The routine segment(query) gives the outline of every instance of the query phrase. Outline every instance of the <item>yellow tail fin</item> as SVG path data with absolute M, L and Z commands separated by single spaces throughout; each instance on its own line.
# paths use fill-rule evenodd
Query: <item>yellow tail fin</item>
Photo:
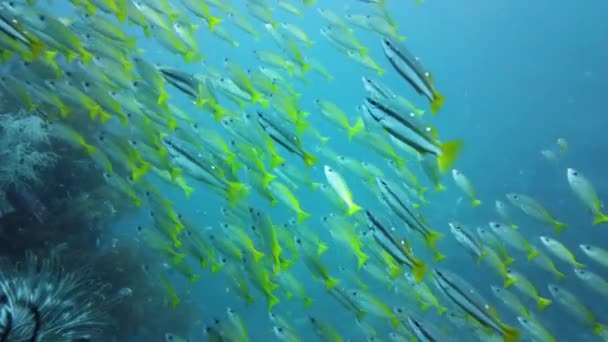
M 425 241 L 428 246 L 433 247 L 436 245 L 437 241 L 443 237 L 443 234 L 440 233 L 429 229 L 428 231 L 427 229 L 427 234 L 425 237 Z
M 304 221 L 305 220 L 310 217 L 310 214 L 304 211 L 301 210 L 297 212 L 297 222 L 300 223 Z
M 537 299 L 537 307 L 538 311 L 542 311 L 553 302 L 550 300 L 539 296 Z
M 603 224 L 604 223 L 608 223 L 608 216 L 600 212 L 598 212 L 594 218 L 593 225 Z
M 457 141 L 452 141 L 441 144 L 441 154 L 438 158 L 438 162 L 439 166 L 441 172 L 445 172 L 449 170 L 455 162 L 462 148 L 463 143 L 459 140 L 455 140 Z
M 553 221 L 553 225 L 556 232 L 559 233 L 564 230 L 567 226 L 566 224 L 558 221 Z
M 507 325 L 502 325 L 501 327 L 503 331 L 503 341 L 506 342 L 516 342 L 518 341 L 520 336 L 520 332 L 516 329 Z
M 471 204 L 473 208 L 474 208 L 482 204 L 481 200 L 477 199 L 473 199 Z
M 336 279 L 332 277 L 328 276 L 326 280 L 325 281 L 325 286 L 326 290 L 330 290 L 336 287 L 339 283 L 340 282 Z
M 532 248 L 527 255 L 527 260 L 530 261 L 534 260 L 539 254 L 539 251 L 533 248 Z
M 434 97 L 431 103 L 431 111 L 432 115 L 436 115 L 442 107 L 445 101 L 445 97 L 440 93 L 436 91 L 433 93 Z
M 232 206 L 233 205 L 248 194 L 248 188 L 245 184 L 237 182 L 228 182 L 226 194 L 229 202 Z
M 360 117 L 351 128 L 350 126 L 347 130 L 348 130 L 348 139 L 351 140 L 352 140 L 353 137 L 361 132 L 365 127 L 363 120 Z
M 213 16 L 209 16 L 207 19 L 208 23 L 208 27 L 210 31 L 214 31 L 215 27 L 222 22 L 222 19 Z
M 358 205 L 354 203 L 352 203 L 349 207 L 348 209 L 347 216 L 351 216 L 356 213 L 360 211 L 362 208 Z
M 307 152 L 304 152 L 303 154 L 303 158 L 305 163 L 307 167 L 311 167 L 317 163 L 318 161 L 318 159 L 314 156 Z
M 412 272 L 416 281 L 416 282 L 420 283 L 423 279 L 426 272 L 426 266 L 424 262 L 418 259 L 413 259 L 412 262 L 413 265 Z

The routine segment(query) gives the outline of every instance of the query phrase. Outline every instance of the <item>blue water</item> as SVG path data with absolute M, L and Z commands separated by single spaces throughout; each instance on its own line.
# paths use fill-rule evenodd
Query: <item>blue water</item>
M 490 285 L 503 283 L 486 265 L 480 265 L 463 250 L 449 233 L 447 222 L 460 221 L 472 229 L 497 218 L 493 202 L 498 198 L 506 203 L 506 192 L 520 192 L 534 197 L 570 228 L 558 236 L 551 229 L 528 218 L 510 205 L 511 214 L 525 236 L 546 254 L 537 236 L 548 235 L 559 239 L 591 270 L 608 278 L 608 272 L 584 256 L 577 245 L 587 243 L 608 248 L 608 228 L 591 226 L 592 216 L 570 190 L 566 177 L 566 167 L 574 167 L 592 181 L 601 198 L 608 198 L 608 184 L 605 173 L 607 115 L 605 101 L 608 84 L 608 39 L 607 2 L 599 0 L 581 1 L 516 0 L 500 2 L 463 0 L 445 1 L 429 0 L 417 6 L 414 0 L 388 0 L 387 8 L 407 39 L 405 44 L 433 74 L 436 86 L 448 99 L 437 117 L 424 116 L 437 127 L 443 140 L 463 139 L 465 148 L 456 165 L 473 183 L 483 206 L 473 209 L 447 173 L 441 181 L 449 189 L 442 193 L 429 192 L 430 205 L 420 209 L 430 227 L 445 234 L 438 247 L 448 258 L 439 266 L 458 272 L 494 305 L 505 322 L 519 328 L 517 320 L 490 292 Z M 304 83 L 294 79 L 295 87 L 302 95 L 300 106 L 310 113 L 309 122 L 331 140 L 327 146 L 339 153 L 374 163 L 388 172 L 384 162 L 364 146 L 350 142 L 318 113 L 313 101 L 318 98 L 333 101 L 352 117 L 365 96 L 360 76 L 377 79 L 374 73 L 362 68 L 335 49 L 318 33 L 326 24 L 313 7 L 301 7 L 306 15 L 300 18 L 275 9 L 275 20 L 296 23 L 317 43 L 302 52 L 320 61 L 336 79 L 330 82 L 311 72 Z M 184 319 L 191 320 L 191 330 L 172 332 L 195 341 L 202 339 L 202 326 L 216 318 L 225 319 L 227 306 L 233 309 L 245 320 L 252 342 L 274 339 L 263 296 L 257 292 L 255 305 L 245 306 L 241 298 L 226 291 L 227 284 L 223 274 L 212 275 L 206 269 L 199 284 L 190 285 L 176 273 L 171 275 L 183 299 L 194 303 L 198 311 Z M 363 332 L 356 327 L 353 313 L 346 310 L 325 292 L 321 282 L 313 280 L 307 268 L 300 261 L 291 271 L 300 279 L 315 302 L 309 310 L 296 300 L 288 301 L 281 294 L 281 302 L 274 311 L 291 319 L 303 341 L 316 341 L 307 319 L 309 314 L 332 323 L 346 340 L 364 341 Z M 259 64 L 252 53 L 254 49 L 278 51 L 260 23 L 250 18 L 263 38 L 257 42 L 230 24 L 228 18 L 223 25 L 241 45 L 234 48 L 210 34 L 202 22 L 197 37 L 206 64 L 222 70 L 224 58 L 229 58 L 245 68 L 256 68 Z M 337 265 L 356 269 L 356 260 L 340 248 L 321 225 L 320 218 L 332 211 L 321 193 L 299 190 L 297 194 L 303 208 L 313 215 L 305 224 L 331 246 L 322 259 L 332 274 L 340 279 Z M 221 219 L 217 197 L 197 184 L 198 191 L 187 201 L 176 189 L 162 187 L 179 211 L 201 226 L 217 226 Z M 556 304 L 537 316 L 559 341 L 601 341 L 590 330 Z M 378 35 L 355 29 L 357 35 L 370 50 L 370 54 L 387 72 L 380 80 L 427 111 L 429 103 L 396 74 L 384 57 Z M 577 295 L 603 323 L 608 324 L 608 299 L 588 291 L 567 264 L 553 258 L 555 265 L 568 276 L 560 285 Z M 205 71 L 200 64 L 185 64 L 181 56 L 170 54 L 152 40 L 143 38 L 139 29 L 130 27 L 127 32 L 140 37 L 139 44 L 149 61 L 196 73 Z M 350 186 L 357 203 L 381 215 L 389 214 L 366 185 L 345 170 L 340 170 Z M 554 281 L 553 276 L 527 263 L 522 255 L 511 251 L 517 260 L 514 266 L 534 283 L 543 297 L 551 298 L 546 285 Z M 110 237 L 133 238 L 136 224 L 149 224 L 145 209 L 116 224 Z M 317 6 L 343 13 L 347 7 L 353 13 L 364 13 L 370 9 L 358 1 L 328 1 L 318 1 Z M 220 129 L 205 113 L 197 109 L 182 95 L 172 89 L 172 101 L 202 122 Z M 272 208 L 252 195 L 248 202 L 269 212 L 276 224 L 285 223 L 293 214 L 283 205 Z M 555 146 L 556 138 L 568 140 L 569 152 L 556 164 L 543 158 L 539 151 Z M 371 292 L 391 307 L 402 305 L 402 300 L 384 285 L 368 280 Z M 432 310 L 418 315 L 449 332 L 459 331 Z M 150 322 L 170 320 L 167 316 L 184 314 L 178 308 L 151 313 Z M 387 340 L 391 327 L 378 319 L 369 319 L 376 329 L 380 340 Z M 322 166 L 328 161 L 322 160 L 309 172 L 315 181 L 325 182 Z M 420 242 L 416 242 L 413 249 L 432 266 L 433 262 Z M 161 336 L 146 336 L 144 327 L 140 336 L 133 336 L 133 340 L 161 340 Z M 233 1 L 233 7 L 246 14 L 243 1 Z M 308 138 L 303 143 L 307 150 L 314 151 L 315 143 Z M 450 302 L 435 291 L 442 304 L 449 307 Z M 289 162 L 300 163 L 296 158 L 290 157 Z M 535 305 L 522 299 L 533 310 Z M 348 289 L 355 284 L 342 284 Z

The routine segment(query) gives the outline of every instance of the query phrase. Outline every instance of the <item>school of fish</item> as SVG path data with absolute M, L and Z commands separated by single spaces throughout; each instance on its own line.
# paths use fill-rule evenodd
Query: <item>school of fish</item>
M 431 122 L 438 119 L 445 100 L 423 62 L 412 52 L 383 0 L 359 0 L 366 13 L 338 13 L 324 7 L 322 0 L 244 0 L 241 7 L 219 0 L 87 0 L 53 1 L 74 10 L 70 17 L 60 17 L 35 0 L 3 0 L 0 4 L 0 56 L 3 66 L 0 87 L 28 113 L 46 119 L 54 138 L 85 152 L 102 173 L 108 187 L 124 196 L 147 217 L 132 232 L 193 285 L 205 277 L 222 277 L 230 290 L 245 303 L 264 302 L 274 337 L 287 342 L 301 341 L 302 330 L 314 333 L 320 340 L 336 342 L 348 338 L 334 324 L 306 312 L 316 301 L 308 295 L 311 277 L 333 298 L 336 309 L 351 312 L 357 335 L 368 341 L 458 341 L 458 336 L 448 336 L 441 325 L 468 332 L 480 341 L 558 341 L 543 324 L 543 309 L 553 305 L 571 314 L 578 327 L 608 339 L 605 327 L 584 302 L 558 282 L 571 274 L 604 299 L 608 298 L 608 283 L 595 267 L 608 267 L 608 251 L 593 245 L 570 246 L 557 235 L 568 226 L 530 195 L 510 192 L 493 204 L 478 198 L 472 180 L 454 166 L 463 147 L 462 139 L 445 140 Z M 336 82 L 327 61 L 315 60 L 306 50 L 314 44 L 327 44 L 341 52 L 345 62 L 360 64 L 363 97 L 356 108 L 339 108 L 330 97 L 303 102 L 297 88 L 313 74 L 324 82 Z M 476 210 L 491 207 L 496 220 L 475 229 L 459 222 L 429 223 L 421 213 L 433 200 L 432 192 L 445 190 L 444 173 L 452 173 L 453 183 Z M 249 341 L 247 313 L 227 307 L 224 317 L 205 323 L 204 333 L 208 341 Z M 223 219 L 210 225 L 181 214 L 179 202 L 167 199 L 163 191 L 167 185 L 180 190 L 186 201 L 195 192 L 214 193 L 215 203 L 205 203 L 206 211 L 216 211 Z M 574 195 L 591 214 L 593 225 L 608 223 L 602 204 L 590 180 L 570 167 L 563 174 Z M 485 284 L 440 266 L 443 259 L 452 257 L 438 242 L 443 239 L 470 256 L 472 269 L 495 274 L 496 284 Z M 332 149 L 332 140 L 311 124 L 319 118 L 335 127 L 349 141 L 359 144 L 360 155 L 342 155 Z M 164 53 L 181 57 L 183 65 L 156 65 L 139 45 L 138 39 L 154 40 Z M 228 55 L 218 67 L 204 61 L 221 40 L 251 60 L 244 66 Z M 145 270 L 166 290 L 168 304 L 178 307 L 181 295 L 164 269 Z M 280 14 L 297 18 L 309 10 L 326 24 L 315 32 L 306 32 L 295 23 L 274 19 Z M 231 33 L 238 28 L 246 39 L 271 40 L 275 47 L 240 52 L 240 43 Z M 533 283 L 517 268 L 525 262 L 555 277 L 555 282 Z M 309 190 L 328 210 L 322 215 L 312 215 L 300 202 L 298 194 Z M 529 227 L 518 225 L 513 209 L 554 230 L 530 233 Z M 375 34 L 383 55 L 373 55 L 357 36 L 361 30 Z M 325 252 L 335 250 L 351 264 L 339 268 L 329 267 Z M 568 150 L 565 139 L 558 140 L 558 150 L 542 150 L 543 157 L 555 161 Z M 303 306 L 298 317 L 289 317 L 281 308 L 286 301 L 299 301 Z M 288 211 L 293 218 L 281 223 L 264 206 Z M 399 89 L 390 89 L 381 79 L 390 74 L 403 79 Z M 197 37 L 202 30 L 218 39 L 203 44 Z M 578 260 L 572 250 L 578 247 L 589 260 Z M 421 314 L 431 308 L 437 312 L 432 321 Z M 478 290 L 483 287 L 496 297 L 484 299 Z M 188 340 L 167 332 L 166 341 Z M 350 190 L 364 186 L 368 194 Z M 293 271 L 302 265 L 308 273 Z

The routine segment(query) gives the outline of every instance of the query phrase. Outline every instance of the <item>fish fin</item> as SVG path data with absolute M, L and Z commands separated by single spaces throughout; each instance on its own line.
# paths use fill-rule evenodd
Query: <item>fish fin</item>
M 255 263 L 259 262 L 265 255 L 264 253 L 259 251 L 255 249 L 253 249 L 250 251 L 253 255 L 253 258 Z
M 444 312 L 447 312 L 447 308 L 443 306 L 439 305 L 436 306 L 439 316 L 440 314 L 440 316 L 446 313 Z
M 537 299 L 537 307 L 538 311 L 542 311 L 553 302 L 549 299 L 544 298 L 539 296 Z
M 271 294 L 270 294 L 268 298 L 268 311 L 270 312 L 275 305 L 279 304 L 279 299 L 275 296 Z
M 512 264 L 512 263 L 516 260 L 508 255 L 507 254 L 504 258 L 503 263 L 504 261 L 505 266 L 508 266 Z
M 293 298 L 293 293 L 290 291 L 286 291 L 285 294 L 285 296 L 287 300 L 291 300 L 292 296 Z
M 134 50 L 137 48 L 137 38 L 135 37 L 130 37 L 126 39 L 125 44 L 129 50 L 133 51 Z
M 417 283 L 420 283 L 423 279 L 426 272 L 426 267 L 425 263 L 421 260 L 417 259 L 413 259 L 412 262 L 413 265 L 412 272 Z
M 420 300 L 420 309 L 424 312 L 425 312 L 431 308 L 432 306 L 431 304 L 422 300 Z
M 297 222 L 300 223 L 307 219 L 309 216 L 310 218 L 310 214 L 302 210 L 299 210 L 297 213 Z
M 160 94 L 157 101 L 157 104 L 162 105 L 169 99 L 169 95 L 168 94 L 164 88 L 161 88 L 160 90 Z
M 441 147 L 441 155 L 437 159 L 439 166 L 441 172 L 445 172 L 450 169 L 455 162 L 462 148 L 463 143 L 460 139 L 455 141 L 452 141 L 441 144 L 440 149 Z
M 567 226 L 566 224 L 558 221 L 553 221 L 553 225 L 555 230 L 557 233 L 561 233 Z
M 425 235 L 425 241 L 428 246 L 433 247 L 434 247 L 439 239 L 443 238 L 443 234 L 440 233 L 429 229 L 427 235 L 426 237 Z M 439 254 L 437 251 L 436 255 Z
M 190 282 L 193 283 L 194 283 L 198 282 L 201 278 L 202 277 L 198 274 L 193 274 L 188 277 Z
M 584 268 L 587 267 L 583 264 L 579 262 L 575 261 L 574 263 L 574 267 L 577 268 Z
M 517 225 L 513 224 L 511 224 L 511 227 L 514 229 L 519 229 L 519 227 Z
M 519 340 L 520 334 L 519 330 L 516 329 L 510 326 L 501 323 L 501 327 L 503 331 L 503 341 L 506 342 L 516 342 Z
M 435 191 L 437 192 L 441 192 L 446 190 L 446 188 L 443 184 L 439 183 L 435 186 Z
M 32 55 L 33 59 L 37 59 L 43 52 L 45 48 L 44 44 L 41 40 L 37 39 L 31 39 L 29 44 L 29 48 Z
M 228 200 L 231 205 L 234 205 L 237 201 L 241 199 L 247 195 L 249 191 L 248 187 L 244 184 L 239 182 L 228 182 L 227 186 L 228 186 L 226 193 Z
M 435 262 L 439 262 L 445 259 L 446 259 L 446 255 L 443 254 L 438 251 L 436 251 L 434 255 L 434 258 Z
M 283 158 L 275 152 L 271 151 L 270 158 L 270 167 L 271 169 L 275 168 L 279 166 L 285 162 L 285 159 Z
M 608 216 L 602 213 L 603 212 L 598 212 L 594 218 L 593 225 L 603 224 L 604 223 L 608 223 Z
M 438 92 L 439 91 L 434 91 L 433 94 L 433 99 L 431 102 L 431 114 L 436 115 L 439 111 L 443 105 L 445 101 L 445 96 Z
M 348 127 L 347 129 L 348 133 L 348 139 L 350 140 L 356 135 L 360 133 L 365 127 L 363 120 L 360 118 L 358 118 L 354 125 L 352 127 Z
M 348 213 L 347 211 L 346 215 L 351 216 L 361 210 L 362 208 L 358 205 L 354 203 L 348 207 Z
M 314 302 L 310 297 L 305 297 L 304 300 L 304 306 L 305 308 L 309 308 Z
M 300 134 L 306 131 L 307 128 L 308 130 L 309 124 L 306 120 L 298 119 L 295 123 L 295 128 L 297 133 Z
M 566 278 L 566 275 L 559 271 L 560 270 L 555 269 L 554 272 L 554 273 L 558 279 L 558 280 L 562 280 Z
M 329 275 L 325 281 L 325 288 L 326 290 L 330 290 L 336 287 L 339 283 L 340 282 L 336 279 L 330 276 Z
M 303 154 L 303 158 L 305 163 L 307 167 L 311 167 L 317 163 L 318 161 L 318 159 L 314 156 L 311 154 L 307 152 L 304 152 Z
M 214 31 L 216 26 L 222 22 L 223 20 L 220 18 L 214 16 L 210 16 L 207 18 L 208 26 L 208 27 L 210 31 Z
M 191 63 L 200 61 L 203 59 L 203 55 L 199 52 L 190 50 L 191 51 L 187 51 L 183 56 L 185 62 L 187 63 Z
M 246 305 L 250 305 L 254 303 L 255 299 L 251 294 L 247 294 L 245 299 L 246 301 Z
M 534 260 L 539 254 L 539 251 L 533 248 L 532 248 L 527 255 L 527 260 L 530 261 Z
M 324 242 L 318 241 L 317 255 L 320 256 L 327 251 L 328 247 Z
M 369 256 L 363 252 L 361 251 L 359 251 L 356 253 L 357 257 L 357 268 L 359 271 L 369 258 Z
M 481 200 L 477 199 L 473 199 L 471 203 L 471 206 L 474 208 L 482 204 Z
M 595 323 L 593 327 L 593 333 L 596 335 L 600 335 L 606 328 L 605 326 L 599 323 Z
M 516 283 L 517 283 L 518 280 L 514 278 L 507 276 L 505 278 L 504 284 L 504 288 L 508 288 Z

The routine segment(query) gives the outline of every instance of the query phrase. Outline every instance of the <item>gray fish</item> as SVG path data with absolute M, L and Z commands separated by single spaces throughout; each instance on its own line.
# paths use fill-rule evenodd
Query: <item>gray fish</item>
M 431 103 L 431 112 L 436 113 L 440 110 L 443 104 L 445 97 L 436 90 L 432 84 L 433 82 L 431 74 L 423 67 L 418 58 L 414 57 L 402 44 L 391 38 L 385 37 L 382 41 L 384 52 L 387 58 L 396 70 L 419 94 L 423 94 Z

